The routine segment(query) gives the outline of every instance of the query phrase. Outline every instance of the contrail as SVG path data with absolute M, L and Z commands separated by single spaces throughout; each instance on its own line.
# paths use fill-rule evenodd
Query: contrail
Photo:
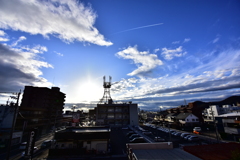
M 116 34 L 130 31 L 139 29 L 151 27 L 159 25 L 162 25 L 164 23 L 158 23 L 156 24 L 148 25 L 134 28 L 126 30 L 125 30 L 118 32 L 112 34 Z

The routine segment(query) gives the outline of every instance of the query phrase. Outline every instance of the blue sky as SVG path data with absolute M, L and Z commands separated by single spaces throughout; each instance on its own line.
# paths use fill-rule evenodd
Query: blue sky
M 58 86 L 66 95 L 66 107 L 75 104 L 84 109 L 94 107 L 103 95 L 103 76 L 112 76 L 112 82 L 111 95 L 114 101 L 132 101 L 138 104 L 141 109 L 148 110 L 158 110 L 160 105 L 165 108 L 178 106 L 184 104 L 184 98 L 187 103 L 198 100 L 207 101 L 214 101 L 221 100 L 234 95 L 240 95 L 240 2 L 236 0 L 217 0 L 203 1 L 197 0 L 193 1 L 187 0 L 182 1 L 174 0 L 157 1 L 151 0 L 93 0 L 89 1 L 63 0 L 59 1 L 55 0 L 0 0 L 0 88 L 2 92 L 23 90 L 25 85 L 44 87 Z M 1 104 L 5 102 L 9 95 L 1 94 Z

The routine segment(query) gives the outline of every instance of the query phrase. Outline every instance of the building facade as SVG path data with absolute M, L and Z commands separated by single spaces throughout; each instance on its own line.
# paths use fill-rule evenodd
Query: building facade
M 25 86 L 24 93 L 23 95 L 21 104 L 19 108 L 19 113 L 17 117 L 16 127 L 15 128 L 19 130 L 24 130 L 26 134 L 30 129 L 34 128 L 38 128 L 38 133 L 37 133 L 39 136 L 48 132 L 52 129 L 61 125 L 63 109 L 64 108 L 65 94 L 61 92 L 60 93 L 60 88 L 56 87 L 52 87 L 51 89 L 46 87 L 41 87 Z
M 98 104 L 96 110 L 96 121 L 97 125 L 102 125 L 119 126 L 134 125 L 138 125 L 138 105 L 136 104 L 132 104 L 130 101 L 129 103 L 113 104 L 114 103 L 102 104 Z

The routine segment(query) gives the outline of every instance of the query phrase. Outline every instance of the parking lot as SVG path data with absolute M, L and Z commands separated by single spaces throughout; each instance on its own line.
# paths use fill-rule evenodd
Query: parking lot
M 144 138 L 146 143 L 159 142 L 173 142 L 174 149 L 175 148 L 177 148 L 190 145 L 194 145 L 209 144 L 216 143 L 216 139 L 200 135 L 195 134 L 191 132 L 186 132 L 169 128 L 161 127 L 156 127 L 151 125 L 145 126 L 141 125 L 143 126 L 129 127 L 130 129 L 122 131 L 125 135 L 125 137 L 126 143 L 130 143 L 131 139 L 130 136 L 126 136 L 127 133 L 130 132 L 134 131 L 135 132 L 130 134 L 138 134 L 134 137 L 142 137 Z M 185 138 L 180 136 L 182 133 L 186 133 Z

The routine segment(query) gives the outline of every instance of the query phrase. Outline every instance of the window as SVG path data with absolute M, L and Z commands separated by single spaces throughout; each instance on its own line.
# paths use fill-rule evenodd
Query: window
M 187 121 L 189 121 L 188 118 Z
M 199 121 L 197 118 L 196 121 Z
M 192 121 L 195 121 L 195 119 L 192 119 Z

